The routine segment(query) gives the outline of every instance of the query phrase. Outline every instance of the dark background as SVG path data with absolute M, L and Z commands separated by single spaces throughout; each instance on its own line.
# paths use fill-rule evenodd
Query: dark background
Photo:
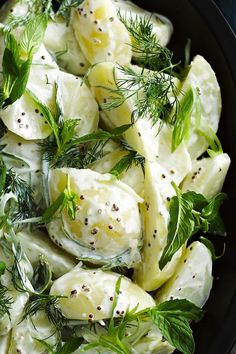
M 236 0 L 216 0 L 216 2 L 220 7 L 222 10 L 222 11 L 230 23 L 235 32 L 236 32 Z

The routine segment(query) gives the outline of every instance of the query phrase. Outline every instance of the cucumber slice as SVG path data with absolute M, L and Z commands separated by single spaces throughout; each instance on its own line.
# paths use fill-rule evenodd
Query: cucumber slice
M 32 232 L 26 229 L 18 233 L 15 235 L 19 238 L 22 248 L 34 268 L 36 266 L 40 256 L 43 255 L 46 257 L 49 264 L 52 270 L 54 276 L 57 278 L 70 271 L 76 264 L 75 259 L 69 255 L 53 244 L 48 236 L 44 233 L 38 230 Z
M 69 252 L 74 255 L 79 259 L 88 260 L 93 263 L 98 264 L 107 264 L 126 265 L 130 267 L 140 261 L 140 255 L 139 250 L 141 239 L 141 225 L 138 204 L 143 201 L 130 187 L 119 181 L 114 176 L 107 174 L 103 175 L 88 169 L 80 170 L 69 168 L 51 170 L 49 176 L 49 189 L 50 201 L 53 202 L 66 187 L 67 176 L 70 177 L 71 190 L 78 195 L 76 202 L 77 208 L 76 219 L 72 221 L 65 210 L 48 224 L 48 231 L 53 241 Z
M 182 186 L 182 191 L 185 192 L 189 190 L 197 192 L 203 194 L 207 198 L 211 198 L 221 191 L 222 188 L 231 162 L 230 158 L 227 153 L 223 153 L 211 158 L 205 158 L 194 162 L 192 170 L 189 173 L 184 180 Z
M 12 298 L 12 302 L 11 307 L 9 310 L 10 316 L 6 314 L 1 317 L 0 326 L 0 336 L 7 335 L 10 331 L 21 319 L 23 314 L 24 308 L 29 298 L 29 294 L 25 292 L 25 293 L 18 292 L 14 287 L 12 281 L 12 276 L 9 270 L 12 267 L 14 259 L 13 260 L 13 255 L 9 249 L 10 246 L 5 239 L 1 238 L 0 241 L 0 260 L 6 264 L 7 268 L 5 272 L 1 277 L 1 281 L 4 286 L 8 288 L 6 296 Z M 33 275 L 33 270 L 31 266 L 28 261 L 26 264 L 22 258 L 21 265 L 28 274 Z
M 157 125 L 153 127 L 150 121 L 145 119 L 139 119 L 131 128 L 124 133 L 124 137 L 130 145 L 141 155 L 150 160 L 155 160 L 158 153 L 158 129 Z M 111 94 L 103 87 L 107 87 L 113 89 L 117 89 L 114 79 L 114 70 L 116 78 L 118 78 L 122 75 L 113 63 L 99 63 L 90 70 L 88 77 L 89 83 L 96 99 L 100 106 L 104 103 Z M 103 111 L 101 117 L 105 125 L 110 129 L 126 124 L 130 124 L 132 121 L 132 114 L 135 108 L 135 100 L 133 98 L 127 100 L 119 107 L 115 109 Z
M 166 174 L 158 163 L 150 163 L 146 160 L 145 171 L 145 179 L 144 188 L 145 204 L 142 208 L 142 212 L 144 221 L 144 244 L 142 250 L 142 262 L 135 268 L 135 281 L 143 288 L 148 291 L 152 291 L 158 288 L 172 276 L 179 261 L 182 253 L 182 249 L 175 253 L 175 254 L 171 261 L 166 265 L 161 272 L 159 268 L 159 261 L 167 241 L 168 226 L 169 220 L 169 214 L 167 208 L 167 203 L 170 198 L 176 194 L 171 184 L 171 178 Z M 165 199 L 162 197 L 169 195 Z
M 51 130 L 46 121 L 43 115 L 33 101 L 29 94 L 25 93 L 21 98 L 5 109 L 0 111 L 2 120 L 9 130 L 27 140 L 43 139 L 49 136 L 51 132 Z M 35 54 L 27 86 L 32 92 L 36 94 L 39 99 L 55 113 L 55 83 L 57 80 L 59 70 L 55 62 L 53 62 L 49 54 L 42 44 L 39 51 Z
M 122 65 L 130 64 L 132 55 L 131 50 L 131 40 L 128 31 L 118 18 L 116 8 L 111 0 L 85 0 L 82 6 L 75 11 L 72 20 L 72 25 L 74 29 L 76 37 L 84 55 L 91 64 L 107 61 L 108 62 L 117 62 Z
M 82 79 L 73 75 L 59 71 L 59 83 L 61 95 L 61 102 L 64 114 L 64 119 L 80 119 L 76 132 L 78 136 L 82 136 L 94 132 L 98 127 L 99 115 L 98 106 L 90 90 L 85 83 L 82 82 Z
M 77 266 L 76 268 L 55 281 L 51 288 L 50 295 L 62 295 L 67 297 L 59 299 L 59 304 L 64 316 L 69 319 L 88 320 L 92 318 L 94 321 L 111 318 L 112 312 L 112 307 L 115 294 L 115 287 L 120 275 L 113 272 L 106 272 L 100 269 L 83 269 Z M 117 304 L 114 311 L 114 316 L 118 317 L 120 314 L 124 314 L 128 309 L 132 311 L 138 304 L 138 311 L 146 308 L 155 306 L 155 303 L 152 297 L 126 277 L 122 277 L 121 281 L 120 292 Z
M 217 132 L 221 111 L 221 94 L 219 85 L 215 74 L 209 63 L 201 56 L 197 55 L 191 63 L 189 72 L 183 84 L 181 91 L 186 92 L 192 87 L 198 92 L 200 111 L 200 125 L 198 128 L 198 114 L 196 110 L 193 111 L 191 118 L 191 132 L 187 147 L 192 159 L 193 160 L 202 155 L 209 145 L 205 139 L 198 133 L 197 129 L 200 128 L 204 130 L 206 126 L 211 128 L 215 132 Z
M 30 317 L 19 323 L 13 328 L 12 333 L 10 346 L 8 354 L 22 353 L 26 353 L 39 354 L 45 353 L 45 347 L 43 344 L 36 340 L 37 339 L 46 341 L 50 346 L 55 346 L 57 342 L 57 336 L 54 328 L 47 318 L 45 311 L 40 311 L 35 315 L 30 318 Z
M 71 22 L 67 24 L 65 19 L 60 16 L 56 16 L 54 21 L 49 19 L 43 42 L 47 50 L 54 55 L 58 64 L 60 68 L 62 68 L 67 72 L 76 75 L 85 75 L 89 67 L 89 63 L 83 54 L 81 49 L 75 37 Z
M 3 354 L 8 354 L 9 352 L 9 347 L 11 334 L 10 331 L 7 335 L 1 336 L 0 337 L 0 353 Z
M 170 280 L 157 292 L 156 297 L 157 304 L 172 299 L 186 299 L 192 302 L 199 307 L 203 307 L 209 296 L 213 281 L 212 272 L 212 258 L 210 252 L 205 245 L 200 242 L 193 242 L 184 252 L 180 262 L 176 269 L 174 274 Z
M 133 164 L 132 165 L 128 170 L 127 170 L 123 172 L 122 173 L 119 179 L 124 183 L 131 187 L 138 195 L 142 195 L 143 194 L 144 182 L 144 175 L 141 166 L 137 166 Z M 110 171 L 122 158 L 128 154 L 128 152 L 123 151 L 116 148 L 116 151 L 113 151 L 109 153 L 102 158 L 91 165 L 90 166 L 91 169 L 97 172 L 102 173 L 109 173 Z

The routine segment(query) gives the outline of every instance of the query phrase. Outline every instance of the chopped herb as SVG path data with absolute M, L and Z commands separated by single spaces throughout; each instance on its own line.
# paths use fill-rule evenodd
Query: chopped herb
M 78 198 L 78 195 L 72 191 L 71 190 L 70 181 L 70 177 L 71 176 L 67 175 L 67 185 L 63 192 L 59 195 L 57 199 L 49 206 L 43 214 L 42 219 L 42 223 L 46 223 L 50 222 L 57 212 L 63 212 L 65 209 L 72 220 L 75 220 L 77 207 L 76 202 Z
M 6 31 L 5 36 L 6 47 L 3 54 L 3 60 L 2 64 L 3 70 L 3 85 L 0 91 L 0 107 L 4 108 L 13 103 L 23 95 L 25 91 L 33 58 L 33 54 L 37 51 L 42 41 L 47 24 L 47 16 L 44 14 L 37 16 L 27 24 L 23 33 L 20 43 L 18 43 L 13 35 L 8 31 Z M 24 52 L 26 59 L 22 59 L 22 52 Z
M 175 253 L 186 243 L 192 235 L 199 231 L 203 231 L 205 233 L 216 234 L 225 236 L 225 229 L 222 218 L 220 217 L 219 210 L 220 206 L 226 198 L 226 194 L 222 193 L 217 194 L 217 195 L 209 200 L 202 195 L 194 192 L 181 193 L 178 187 L 172 181 L 172 185 L 176 191 L 176 195 L 171 199 L 169 209 L 170 215 L 170 219 L 168 227 L 167 244 L 163 252 L 159 262 L 160 269 L 162 270 L 165 266 L 172 258 Z
M 168 48 L 161 46 L 153 29 L 152 19 L 152 15 L 148 16 L 139 16 L 137 15 L 134 19 L 132 16 L 128 17 L 124 16 L 118 11 L 118 16 L 120 20 L 125 26 L 132 38 L 132 50 L 136 61 L 140 66 L 144 67 L 148 66 L 148 68 L 152 70 L 159 71 L 167 68 L 171 71 L 174 65 L 172 63 L 172 57 L 173 55 Z
M 175 122 L 172 137 L 172 152 L 175 151 L 180 144 L 184 139 L 188 139 L 190 135 L 191 119 L 191 114 L 193 110 L 194 104 L 194 93 L 192 88 L 190 88 L 185 94 L 177 109 L 176 119 Z
M 113 74 L 115 83 L 117 87 L 115 88 L 101 87 L 108 91 L 110 95 L 105 102 L 101 106 L 103 110 L 111 110 L 119 107 L 127 100 L 133 98 L 135 99 L 135 107 L 132 116 L 133 121 L 142 118 L 151 120 L 152 124 L 156 124 L 159 120 L 170 124 L 174 124 L 177 114 L 178 101 L 177 96 L 178 90 L 172 76 L 166 73 L 165 70 L 159 71 L 142 71 L 144 70 L 137 71 L 130 67 L 125 67 L 119 66 L 117 67 L 122 76 L 116 79 L 115 68 Z M 171 113 L 172 110 L 175 112 L 171 117 Z M 173 98 L 169 98 L 170 94 L 172 94 Z
M 62 15 L 67 21 L 68 24 L 69 22 L 71 13 L 71 9 L 74 8 L 78 7 L 83 1 L 84 0 L 64 0 L 60 2 L 62 3 L 61 4 L 58 11 L 58 14 Z
M 207 151 L 210 157 L 214 157 L 218 155 L 223 153 L 223 151 L 221 143 L 215 132 L 209 127 L 204 127 L 204 129 L 199 128 L 198 130 L 197 130 L 199 134 L 205 138 L 208 143 L 210 147 Z
M 110 170 L 110 173 L 114 175 L 118 178 L 122 173 L 123 172 L 129 169 L 133 164 L 136 166 L 141 166 L 141 167 L 144 174 L 144 168 L 145 158 L 137 153 L 135 150 L 133 150 L 131 146 L 127 144 L 124 140 L 120 140 L 121 145 L 123 149 L 123 150 L 128 152 L 121 160 L 116 163 L 114 167 Z
M 122 277 L 120 277 L 116 284 L 114 300 L 112 310 L 112 315 L 111 319 L 106 321 L 106 333 L 100 335 L 95 332 L 94 336 L 91 337 L 93 340 L 83 348 L 83 352 L 97 347 L 112 350 L 112 352 L 120 354 L 129 354 L 131 351 L 131 347 L 129 343 L 129 336 L 132 336 L 132 328 L 137 332 L 140 324 L 138 323 L 145 322 L 150 324 L 149 331 L 154 323 L 167 341 L 181 352 L 185 354 L 194 354 L 194 341 L 190 327 L 189 322 L 191 320 L 199 321 L 202 316 L 202 310 L 192 303 L 186 300 L 180 300 L 178 299 L 164 302 L 152 308 L 148 308 L 140 311 L 137 311 L 138 304 L 133 310 L 127 310 L 122 317 L 114 318 L 114 310 L 117 304 L 117 300 Z

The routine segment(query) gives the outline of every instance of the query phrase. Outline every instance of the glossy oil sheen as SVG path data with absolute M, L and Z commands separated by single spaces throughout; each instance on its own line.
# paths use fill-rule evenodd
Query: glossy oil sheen
M 236 285 L 236 190 L 236 38 L 213 1 L 203 0 L 155 0 L 146 1 L 134 1 L 139 5 L 149 10 L 162 13 L 171 19 L 174 26 L 174 33 L 170 45 L 176 55 L 176 60 L 182 59 L 187 38 L 191 39 L 192 45 L 191 56 L 201 53 L 209 62 L 216 73 L 222 92 L 223 108 L 219 131 L 219 136 L 223 145 L 224 151 L 230 155 L 232 162 L 223 190 L 228 193 L 229 199 L 225 206 L 223 211 L 228 233 L 226 253 L 223 258 L 214 264 L 214 285 L 209 301 L 205 307 L 206 315 L 200 323 L 193 325 L 194 334 L 196 345 L 196 354 L 228 354 L 236 338 L 236 297 L 235 293 Z

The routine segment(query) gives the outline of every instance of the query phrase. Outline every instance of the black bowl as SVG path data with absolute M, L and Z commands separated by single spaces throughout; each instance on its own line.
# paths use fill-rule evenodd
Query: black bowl
M 205 307 L 206 313 L 204 319 L 199 323 L 193 326 L 194 335 L 196 344 L 196 354 L 228 354 L 236 339 L 236 237 L 236 229 L 234 219 L 236 196 L 236 38 L 229 25 L 214 2 L 209 0 L 160 0 L 156 1 L 150 0 L 135 0 L 137 4 L 151 11 L 159 12 L 170 18 L 174 26 L 174 34 L 170 46 L 176 55 L 176 59 L 182 59 L 187 38 L 191 39 L 192 46 L 191 55 L 201 54 L 208 60 L 216 73 L 222 91 L 223 107 L 222 115 L 218 134 L 223 145 L 224 151 L 231 155 L 232 163 L 223 189 L 229 195 L 229 199 L 224 208 L 224 218 L 228 231 L 226 252 L 223 258 L 214 264 L 214 286 L 209 299 Z
M 214 265 L 214 272 L 215 282 L 210 298 L 205 307 L 206 314 L 201 322 L 193 326 L 196 348 L 195 354 L 228 354 L 236 339 L 236 238 L 236 229 L 234 221 L 234 215 L 236 199 L 236 139 L 236 97 L 236 38 L 229 25 L 214 2 L 210 0 L 144 0 L 132 0 L 137 4 L 151 11 L 159 12 L 170 18 L 174 26 L 174 33 L 170 45 L 175 54 L 177 60 L 183 56 L 186 40 L 190 37 L 192 45 L 191 55 L 201 54 L 207 59 L 215 71 L 222 91 L 223 108 L 219 131 L 219 135 L 225 151 L 231 156 L 232 162 L 223 190 L 229 195 L 229 200 L 224 209 L 224 218 L 228 232 L 226 253 L 223 258 Z M 1 5 L 6 0 L 1 0 Z

